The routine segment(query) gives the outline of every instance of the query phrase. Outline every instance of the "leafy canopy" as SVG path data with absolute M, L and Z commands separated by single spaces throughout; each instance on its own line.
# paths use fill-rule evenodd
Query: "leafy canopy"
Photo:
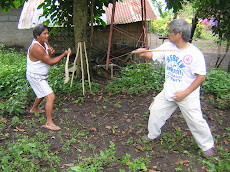
M 73 0 L 64 1 L 62 0 L 46 0 L 37 8 L 43 8 L 43 12 L 42 16 L 46 17 L 50 16 L 51 21 L 49 20 L 46 20 L 45 22 L 47 26 L 50 22 L 51 22 L 55 25 L 60 26 L 62 26 L 68 30 L 74 29 L 73 28 Z M 108 4 L 113 2 L 113 0 L 97 0 L 93 2 L 93 0 L 89 0 L 88 3 L 88 20 L 90 24 L 91 8 L 93 4 L 93 10 L 94 22 L 98 23 L 96 24 L 101 24 L 106 27 L 106 23 L 100 18 L 105 11 L 104 12 L 103 5 L 108 6 Z M 115 0 L 117 1 L 119 0 Z
M 10 0 L 2 0 L 4 1 L 0 1 L 0 7 L 2 11 L 6 13 L 10 11 L 11 8 L 18 8 L 23 5 L 24 2 L 28 0 L 12 0 L 14 1 Z

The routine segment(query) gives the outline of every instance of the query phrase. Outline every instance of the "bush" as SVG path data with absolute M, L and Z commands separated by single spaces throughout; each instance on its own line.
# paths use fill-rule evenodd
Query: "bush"
M 202 85 L 202 89 L 204 92 L 214 96 L 210 96 L 211 101 L 212 103 L 217 105 L 219 109 L 220 108 L 223 108 L 230 107 L 230 76 L 227 72 L 217 69 L 211 69 L 207 74 L 206 79 L 203 83 Z M 213 100 L 214 99 L 216 100 Z
M 169 28 L 168 26 L 169 20 L 167 19 L 158 19 L 160 20 L 155 20 L 152 22 L 151 23 L 151 31 L 156 34 L 157 32 L 158 34 L 158 35 L 163 37 L 167 37 L 169 32 Z
M 204 37 L 204 25 L 203 24 L 199 22 L 196 27 L 195 32 L 193 38 L 194 40 L 194 38 L 198 38 L 203 39 Z
M 121 77 L 119 78 L 115 78 L 111 81 L 109 85 L 107 85 L 105 89 L 109 91 L 112 91 L 116 93 L 120 93 L 118 92 L 133 94 L 144 93 L 150 90 L 151 89 L 160 90 L 163 88 L 164 78 L 164 69 L 163 65 L 158 65 L 154 66 L 150 64 L 145 64 L 141 63 L 143 64 L 139 64 L 122 68 L 121 73 Z
M 169 30 L 168 23 L 170 23 L 170 20 L 166 18 L 165 19 L 161 19 L 152 21 L 151 24 L 151 31 L 156 34 L 157 32 L 159 36 L 164 37 L 168 37 Z M 204 32 L 204 26 L 203 24 L 199 22 L 196 26 L 195 32 L 193 36 L 193 39 L 198 38 L 203 39 L 205 37 Z M 192 21 L 191 17 L 188 17 L 186 20 L 187 22 L 192 23 Z

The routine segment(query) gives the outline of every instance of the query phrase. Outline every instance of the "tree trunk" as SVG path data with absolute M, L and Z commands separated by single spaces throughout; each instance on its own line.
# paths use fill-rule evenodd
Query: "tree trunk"
M 188 42 L 192 43 L 194 32 L 195 34 L 195 30 L 198 22 L 197 14 L 195 14 L 194 18 L 192 20 L 192 25 L 191 32 L 190 41 Z
M 227 72 L 230 73 L 230 60 L 229 60 Z
M 178 13 L 176 13 L 178 12 L 174 13 L 174 15 L 173 19 L 177 19 L 177 17 Z
M 221 58 L 221 46 L 222 38 L 219 43 L 218 50 L 218 56 L 215 67 L 218 68 L 219 68 L 221 64 L 225 58 L 229 50 L 230 44 L 230 40 L 227 41 L 226 50 L 225 49 L 225 53 Z M 228 69 L 229 71 L 229 67 L 228 65 Z
M 88 16 L 88 5 L 86 0 L 74 0 L 73 7 L 73 18 L 74 30 L 74 34 L 76 53 L 77 51 L 79 42 L 82 42 L 82 52 L 83 66 L 84 70 L 83 70 L 85 78 L 86 78 L 87 74 L 86 61 L 85 62 L 84 46 L 83 46 L 85 41 L 87 48 L 89 44 L 89 37 L 87 34 L 89 33 Z M 80 51 L 79 54 L 77 62 L 77 78 L 81 78 L 81 68 L 80 55 Z M 90 59 L 89 60 L 90 62 Z

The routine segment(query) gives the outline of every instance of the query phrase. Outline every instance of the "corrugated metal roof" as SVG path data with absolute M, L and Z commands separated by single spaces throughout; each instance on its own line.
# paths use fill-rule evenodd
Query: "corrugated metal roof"
M 115 13 L 114 24 L 123 24 L 135 22 L 143 20 L 142 19 L 141 4 L 141 0 L 123 0 L 123 2 L 117 2 L 116 5 Z M 27 29 L 32 28 L 38 24 L 42 23 L 47 19 L 44 17 L 39 18 L 43 11 L 44 10 L 40 9 L 38 11 L 37 7 L 45 0 L 27 0 L 29 1 L 25 2 L 21 13 L 18 25 L 18 29 Z M 154 12 L 154 7 L 153 9 L 151 0 L 146 0 L 146 19 L 149 20 L 156 20 L 157 18 L 156 14 Z M 102 16 L 103 20 L 109 25 L 111 23 L 112 9 L 113 5 L 111 4 L 110 3 L 108 7 L 103 7 L 106 12 L 106 14 Z M 52 24 L 49 25 L 52 26 Z
M 33 27 L 41 23 L 46 20 L 44 17 L 43 17 L 39 19 L 39 17 L 43 12 L 43 10 L 41 9 L 38 10 L 37 7 L 45 0 L 28 0 L 28 1 L 24 3 L 23 8 L 21 12 L 20 19 L 19 17 L 18 29 L 28 29 Z
M 123 0 L 123 2 L 117 2 L 116 5 L 115 11 L 114 24 L 123 24 L 135 22 L 142 21 L 142 15 L 141 4 L 141 0 Z M 151 0 L 146 0 L 146 20 L 156 20 L 157 18 L 157 17 L 154 11 Z M 107 24 L 111 24 L 111 21 L 113 4 L 109 4 L 108 8 L 104 7 L 104 9 L 106 12 Z

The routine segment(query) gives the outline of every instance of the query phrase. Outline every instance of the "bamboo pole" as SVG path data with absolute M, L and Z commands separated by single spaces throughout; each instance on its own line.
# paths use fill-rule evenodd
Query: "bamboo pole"
M 90 94 L 92 92 L 91 87 L 90 75 L 89 70 L 89 66 L 87 53 L 86 49 L 86 45 L 84 41 L 84 49 L 86 61 L 87 68 L 88 78 L 90 90 Z
M 83 95 L 85 95 L 85 91 L 84 82 L 84 71 L 83 64 L 82 51 L 82 45 L 80 41 L 80 54 L 81 64 L 82 78 L 82 85 L 83 91 Z
M 79 50 L 80 46 L 79 48 L 80 44 L 78 42 L 78 46 L 76 56 L 74 62 L 72 76 L 71 83 L 70 87 L 72 87 L 72 86 L 74 75 L 76 68 L 76 64 L 79 53 Z
M 157 50 L 153 49 L 155 50 L 146 50 L 142 51 L 141 53 L 145 52 L 155 52 L 160 51 L 158 52 L 165 51 L 180 51 L 178 50 Z M 134 51 L 130 52 L 134 54 L 135 53 L 140 53 L 140 52 L 139 52 L 135 50 Z

